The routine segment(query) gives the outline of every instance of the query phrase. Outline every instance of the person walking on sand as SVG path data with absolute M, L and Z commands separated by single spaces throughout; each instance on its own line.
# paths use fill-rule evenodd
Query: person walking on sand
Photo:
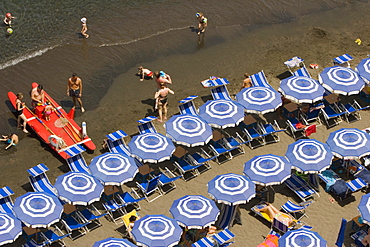
M 71 75 L 73 76 L 68 79 L 67 90 L 67 95 L 71 97 L 72 97 L 74 108 L 76 107 L 76 100 L 79 102 L 82 114 L 85 110 L 82 105 L 82 99 L 81 101 L 82 91 L 82 80 L 78 77 L 76 73 L 74 73 Z
M 138 74 L 140 77 L 140 81 L 143 81 L 145 79 L 153 79 L 153 72 L 146 68 L 144 68 L 141 66 L 138 67 L 139 72 Z
M 208 20 L 203 14 L 203 13 L 198 12 L 200 13 L 196 13 L 196 17 L 197 17 L 199 23 L 198 24 L 198 33 L 196 34 L 200 35 L 200 34 L 205 32 L 205 28 L 206 28 L 208 24 Z
M 81 19 L 82 27 L 81 34 L 85 37 L 83 38 L 87 38 L 90 36 L 86 33 L 88 29 L 87 26 L 87 25 L 86 21 L 87 23 L 87 19 L 88 18 L 84 17 L 82 18 Z
M 154 74 L 156 78 L 155 81 L 156 79 L 157 86 L 160 90 L 163 83 L 166 87 L 167 84 L 172 84 L 172 80 L 170 76 L 171 75 L 169 75 L 163 71 L 157 71 L 155 72 L 154 73 Z
M 31 104 L 33 109 L 35 109 L 37 105 L 42 105 L 45 101 L 45 96 L 44 92 L 43 87 L 40 83 L 39 85 L 31 90 Z
M 4 20 L 4 24 L 10 27 L 11 27 L 12 19 L 16 18 L 10 14 L 12 13 L 6 13 Z
M 10 134 L 6 136 L 4 135 L 2 135 L 2 139 L 1 137 L 0 141 L 3 141 L 7 143 L 5 144 L 10 144 L 5 147 L 5 150 L 9 149 L 12 146 L 16 146 L 18 144 L 19 140 L 18 136 L 15 134 Z
M 248 73 L 245 73 L 244 75 L 245 79 L 243 80 L 242 85 L 240 89 L 240 91 L 244 88 L 252 87 L 252 83 L 250 77 Z
M 26 107 L 24 102 L 22 102 L 23 96 L 23 94 L 18 92 L 17 97 L 15 104 L 16 102 L 16 106 L 17 124 L 17 128 L 21 128 L 21 120 L 23 120 L 23 132 L 25 133 L 29 133 L 26 128 L 27 126 L 27 119 L 24 114 L 23 111 L 24 108 Z
M 157 108 L 158 108 L 159 118 L 157 119 L 159 122 L 163 122 L 163 119 L 167 119 L 167 109 L 168 101 L 167 97 L 169 93 L 174 94 L 174 91 L 173 91 L 167 87 L 166 87 L 164 83 L 161 84 L 161 89 L 156 92 L 154 97 L 156 102 Z

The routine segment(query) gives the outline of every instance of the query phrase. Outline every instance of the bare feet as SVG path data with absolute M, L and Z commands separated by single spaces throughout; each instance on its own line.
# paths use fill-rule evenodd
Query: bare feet
M 22 131 L 25 133 L 30 133 L 25 129 Z
M 162 120 L 157 118 L 157 121 L 162 122 L 164 122 Z
M 84 113 L 85 111 L 85 110 L 82 106 L 81 108 L 81 112 Z

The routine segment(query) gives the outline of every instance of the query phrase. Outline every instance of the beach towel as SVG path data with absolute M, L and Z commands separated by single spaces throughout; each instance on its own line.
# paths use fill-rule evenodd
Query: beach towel
M 316 125 L 314 124 L 315 125 L 311 125 L 305 128 L 305 133 L 306 137 L 310 136 L 311 134 L 316 133 Z
M 266 240 L 262 243 L 257 246 L 258 247 L 277 247 L 278 245 L 278 237 L 275 235 L 269 234 L 266 238 Z

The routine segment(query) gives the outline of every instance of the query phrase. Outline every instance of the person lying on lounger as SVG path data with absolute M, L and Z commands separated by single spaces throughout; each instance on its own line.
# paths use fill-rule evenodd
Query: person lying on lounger
M 271 219 L 271 221 L 275 218 L 279 221 L 283 223 L 288 226 L 290 226 L 294 225 L 294 222 L 293 217 L 287 214 L 280 211 L 271 204 L 266 202 L 266 206 L 262 208 L 258 209 L 256 209 L 256 211 L 266 213 Z

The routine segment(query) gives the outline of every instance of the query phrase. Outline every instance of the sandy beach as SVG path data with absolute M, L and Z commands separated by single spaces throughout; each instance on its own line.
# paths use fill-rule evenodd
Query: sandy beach
M 95 151 L 83 153 L 86 161 L 90 162 L 92 158 L 102 153 L 101 146 L 106 134 L 121 129 L 130 135 L 126 140 L 137 134 L 136 121 L 146 116 L 155 115 L 152 111 L 153 98 L 156 88 L 155 81 L 140 81 L 135 75 L 139 64 L 154 70 L 163 70 L 171 75 L 174 84 L 169 87 L 176 92 L 169 99 L 169 116 L 178 113 L 177 102 L 192 94 L 200 95 L 195 101 L 197 108 L 211 98 L 209 89 L 204 88 L 198 83 L 212 75 L 226 78 L 232 83 L 227 87 L 232 96 L 238 92 L 245 72 L 252 74 L 264 70 L 270 84 L 278 90 L 280 80 L 276 77 L 287 71 L 283 62 L 294 56 L 299 56 L 305 59 L 306 66 L 312 63 L 318 64 L 320 68 L 308 70 L 314 79 L 318 79 L 318 75 L 324 67 L 332 66 L 332 58 L 347 53 L 355 58 L 351 63 L 353 69 L 362 59 L 368 56 L 370 43 L 369 28 L 361 17 L 366 16 L 370 8 L 368 4 L 359 2 L 341 8 L 301 17 L 289 23 L 261 26 L 258 30 L 247 32 L 237 39 L 224 34 L 244 31 L 242 26 L 234 26 L 207 30 L 204 40 L 199 40 L 196 34 L 188 30 L 176 30 L 174 35 L 193 40 L 199 50 L 195 53 L 160 56 L 144 64 L 139 63 L 124 73 L 116 77 L 95 110 L 88 110 L 83 114 L 76 112 L 76 122 L 86 121 L 89 135 L 98 147 Z M 60 175 L 69 171 L 68 165 L 54 153 L 33 134 L 27 135 L 20 133 L 20 144 L 6 152 L 1 145 L 0 152 L 0 182 L 0 187 L 9 186 L 15 193 L 13 199 L 32 189 L 28 181 L 26 170 L 40 163 L 45 163 L 50 169 L 47 174 L 52 183 Z M 252 150 L 245 146 L 245 153 L 221 165 L 211 162 L 212 169 L 187 182 L 180 180 L 176 181 L 177 189 L 150 203 L 142 201 L 140 215 L 153 214 L 163 214 L 171 217 L 169 209 L 174 200 L 186 195 L 207 195 L 207 183 L 217 175 L 233 172 L 242 175 L 244 163 L 256 155 L 269 154 L 284 155 L 288 145 L 295 141 L 283 131 L 279 143 L 271 144 Z M 307 211 L 308 218 L 302 219 L 328 241 L 328 246 L 334 246 L 342 217 L 348 221 L 345 239 L 345 246 L 350 246 L 351 220 L 359 214 L 357 207 L 363 192 L 353 193 L 355 200 L 344 204 L 330 201 L 331 197 L 322 186 L 319 195 Z M 242 225 L 236 225 L 230 229 L 236 236 L 234 246 L 255 246 L 262 242 L 271 227 L 268 223 L 250 213 L 250 208 L 259 201 L 254 199 L 241 207 L 241 215 Z M 118 229 L 123 227 L 102 219 L 103 226 L 74 241 L 66 238 L 66 245 L 73 247 L 90 247 L 96 241 L 109 237 L 121 237 Z M 341 128 L 352 127 L 362 129 L 369 127 L 370 111 L 361 112 L 362 120 L 350 124 L 343 122 L 337 126 L 329 129 L 322 125 L 310 138 L 325 142 L 330 132 Z M 290 198 L 299 202 L 299 198 L 283 185 L 274 186 L 276 193 L 272 203 L 278 208 Z M 209 37 L 217 37 L 219 32 L 228 38 L 219 44 L 212 42 L 212 47 L 207 47 Z M 281 127 L 285 127 L 285 120 L 279 120 L 276 112 L 262 117 L 269 121 L 275 119 L 279 121 Z M 343 97 L 341 101 L 345 102 L 355 99 L 363 106 L 367 103 L 357 96 Z M 165 134 L 164 124 L 154 121 L 155 126 L 159 132 Z M 21 237 L 14 243 L 5 246 L 21 246 L 25 241 Z M 34 58 L 41 68 L 50 61 Z M 9 115 L 8 124 L 13 126 L 16 120 Z M 163 38 L 164 42 L 171 42 L 171 38 L 165 34 Z M 358 38 L 362 38 L 362 45 L 357 45 L 354 41 Z M 69 101 L 66 97 L 54 98 L 58 101 Z M 348 15 L 345 21 L 338 17 Z M 124 185 L 122 188 L 125 192 L 129 188 Z M 86 95 L 86 101 L 94 101 Z M 48 93 L 53 97 L 53 91 Z

